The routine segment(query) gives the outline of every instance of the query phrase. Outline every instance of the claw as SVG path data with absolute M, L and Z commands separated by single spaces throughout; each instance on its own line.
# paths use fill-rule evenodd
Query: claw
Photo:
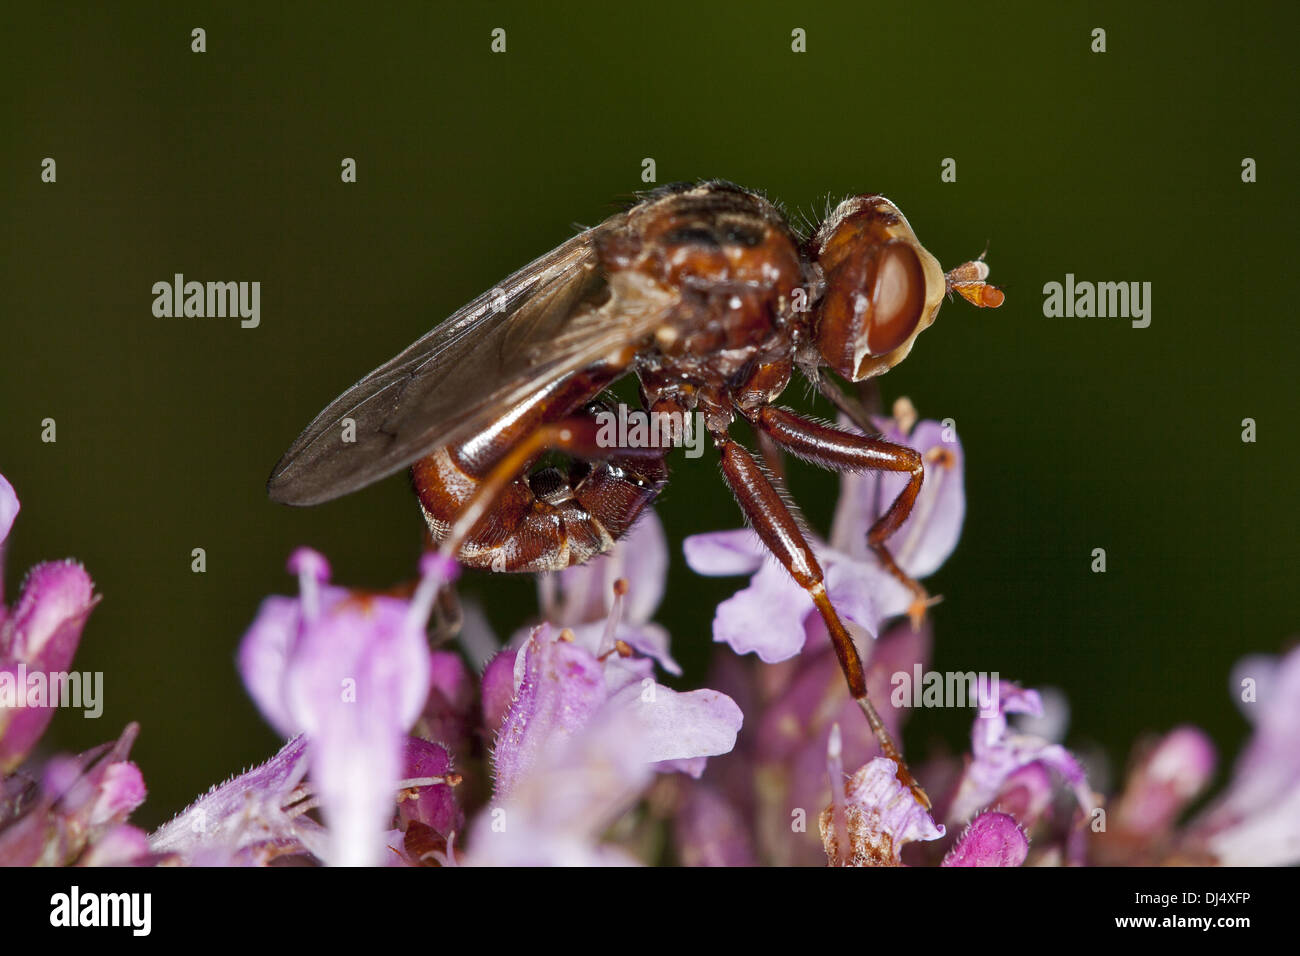
M 942 595 L 930 596 L 923 588 L 918 585 L 916 595 L 909 606 L 907 614 L 912 624 L 913 631 L 919 631 L 924 623 L 928 609 L 942 602 Z
M 915 800 L 927 811 L 933 807 L 927 793 L 911 773 L 902 755 L 870 700 L 864 695 L 856 699 L 880 745 L 882 753 L 894 762 L 896 769 L 896 779 L 910 790 Z
M 932 803 L 925 790 L 913 776 L 907 766 L 900 757 L 895 757 L 896 771 L 896 779 L 903 785 L 908 787 L 914 798 L 920 806 L 928 812 L 932 809 Z

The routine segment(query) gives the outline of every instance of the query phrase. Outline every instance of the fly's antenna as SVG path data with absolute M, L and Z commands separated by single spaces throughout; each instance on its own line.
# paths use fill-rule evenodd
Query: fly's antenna
M 989 266 L 984 260 L 988 247 L 987 242 L 985 249 L 977 259 L 963 263 L 945 274 L 946 290 L 950 296 L 955 292 L 977 307 L 984 308 L 996 308 L 1003 304 L 1006 296 L 1002 290 L 986 282 L 990 272 Z

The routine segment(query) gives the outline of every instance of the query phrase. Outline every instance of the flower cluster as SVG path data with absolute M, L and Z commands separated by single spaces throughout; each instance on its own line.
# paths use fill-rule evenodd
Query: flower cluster
M 455 572 L 435 554 L 427 554 L 413 597 L 357 593 L 329 585 L 325 558 L 304 548 L 289 561 L 300 581 L 298 598 L 273 597 L 264 602 L 240 649 L 239 664 L 250 693 L 268 721 L 290 741 L 272 761 L 215 789 L 153 835 L 152 850 L 187 862 L 260 863 L 287 856 L 306 856 L 333 864 L 549 865 L 635 862 L 627 853 L 602 841 L 605 832 L 644 792 L 658 773 L 700 774 L 708 757 L 731 751 L 743 717 L 733 700 L 709 689 L 681 693 L 655 681 L 656 665 L 678 671 L 667 651 L 667 635 L 648 621 L 657 603 L 667 558 L 661 527 L 653 519 L 637 526 L 624 547 L 642 559 L 605 589 L 602 580 L 620 561 L 565 571 L 547 591 L 550 619 L 523 631 L 490 659 L 478 680 L 454 651 L 430 651 L 425 630 L 437 592 Z
M 141 770 L 127 758 L 139 728 L 129 725 L 118 740 L 75 757 L 61 756 L 48 761 L 39 773 L 25 765 L 55 713 L 57 688 L 65 682 L 87 620 L 98 599 L 87 571 L 75 561 L 45 562 L 29 570 L 15 605 L 7 607 L 3 590 L 4 550 L 21 505 L 10 483 L 0 475 L 0 865 L 115 864 L 138 858 L 148 852 L 147 835 L 125 821 L 146 796 Z
M 1280 658 L 1248 657 L 1232 679 L 1254 733 L 1224 790 L 1188 819 L 1214 773 L 1215 750 L 1201 730 L 1185 725 L 1138 746 L 1122 787 L 1109 797 L 1092 791 L 1082 761 L 1063 745 L 1062 699 L 1008 682 L 996 682 L 974 718 L 967 753 L 913 762 L 934 803 L 925 808 L 902 782 L 852 700 L 814 604 L 744 528 L 697 535 L 683 543 L 687 563 L 699 574 L 749 577 L 714 613 L 712 690 L 669 687 L 680 674 L 667 632 L 653 621 L 665 587 L 670 551 L 657 518 L 649 512 L 607 557 L 539 580 L 538 617 L 500 644 L 477 607 L 466 605 L 456 647 L 447 643 L 435 607 L 452 592 L 458 568 L 433 553 L 423 556 L 414 585 L 381 594 L 335 586 L 325 557 L 304 547 L 288 559 L 298 594 L 266 598 L 239 646 L 238 666 L 251 699 L 286 743 L 270 760 L 213 788 L 151 835 L 128 822 L 145 795 L 144 777 L 127 755 L 139 728 L 80 756 L 33 756 L 57 703 L 41 691 L 69 668 L 96 598 L 88 573 L 73 561 L 33 567 L 11 609 L 0 594 L 0 864 L 265 865 L 284 862 L 393 866 L 679 864 L 886 866 L 1148 865 L 1165 863 L 1292 864 L 1300 861 L 1300 761 L 1291 740 L 1300 725 L 1300 649 Z M 899 736 L 908 707 L 887 706 L 896 676 L 925 670 L 935 638 L 928 621 L 917 626 L 914 597 L 867 548 L 866 531 L 903 486 L 901 475 L 846 474 L 828 539 L 811 539 L 831 594 L 865 662 L 868 689 L 892 735 Z M 928 473 L 911 515 L 890 542 L 898 566 L 919 580 L 939 569 L 957 545 L 965 512 L 962 445 L 948 422 L 917 421 L 909 404 L 876 423 L 883 435 L 922 453 Z M 19 509 L 12 487 L 0 476 L 0 556 Z

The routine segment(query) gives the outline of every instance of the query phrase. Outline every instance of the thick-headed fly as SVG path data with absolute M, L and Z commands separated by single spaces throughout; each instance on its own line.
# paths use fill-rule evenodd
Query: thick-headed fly
M 626 210 L 566 241 L 463 308 L 339 396 L 305 429 L 275 468 L 267 487 L 272 500 L 307 506 L 344 495 L 408 467 L 431 537 L 464 565 L 504 571 L 557 571 L 609 550 L 668 480 L 664 447 L 610 447 L 598 430 L 598 396 L 623 375 L 636 374 L 645 410 L 681 420 L 698 412 L 721 460 L 723 474 L 755 532 L 814 602 L 827 627 L 849 687 L 903 781 L 929 807 L 868 697 L 861 659 L 826 592 L 821 568 L 800 527 L 768 473 L 728 432 L 737 415 L 751 424 L 765 444 L 829 469 L 905 472 L 909 483 L 866 534 L 875 555 L 914 593 L 913 617 L 924 615 L 927 593 L 895 564 L 886 543 L 907 517 L 922 485 L 925 464 L 917 451 L 875 437 L 860 404 L 826 376 L 826 370 L 855 383 L 878 376 L 902 361 L 952 292 L 983 308 L 1001 305 L 1003 293 L 985 283 L 989 268 L 979 259 L 945 273 L 896 206 L 880 195 L 858 195 L 839 204 L 805 240 L 772 202 L 728 182 L 658 188 Z M 775 404 L 797 369 L 867 434 L 812 421 Z M 559 454 L 568 470 L 540 463 Z

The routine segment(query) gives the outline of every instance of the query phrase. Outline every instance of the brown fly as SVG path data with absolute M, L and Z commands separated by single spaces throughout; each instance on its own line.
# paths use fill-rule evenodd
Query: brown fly
M 663 444 L 612 446 L 599 424 L 602 393 L 625 374 L 636 374 L 644 409 L 677 422 L 697 413 L 717 449 L 726 481 L 758 536 L 814 602 L 828 629 L 849 688 L 902 780 L 928 808 L 928 799 L 912 777 L 867 695 L 862 663 L 853 641 L 827 596 L 821 568 L 798 522 L 768 472 L 728 432 L 738 416 L 750 423 L 765 444 L 829 469 L 907 473 L 907 485 L 866 534 L 882 565 L 912 590 L 914 620 L 924 615 L 928 594 L 894 562 L 886 542 L 908 516 L 924 479 L 924 462 L 918 452 L 875 436 L 861 405 L 826 376 L 827 371 L 855 383 L 883 374 L 904 359 L 951 292 L 982 308 L 1002 304 L 982 257 L 945 273 L 895 205 L 877 194 L 842 201 L 805 240 L 772 202 L 728 182 L 666 186 L 541 257 L 462 309 L 335 399 L 302 433 L 276 466 L 267 486 L 272 500 L 307 506 L 345 495 L 407 467 L 432 538 L 465 565 L 503 571 L 549 571 L 576 565 L 611 548 L 664 486 L 668 478 Z M 826 425 L 775 405 L 797 369 L 868 434 Z M 564 467 L 545 464 L 559 455 Z

